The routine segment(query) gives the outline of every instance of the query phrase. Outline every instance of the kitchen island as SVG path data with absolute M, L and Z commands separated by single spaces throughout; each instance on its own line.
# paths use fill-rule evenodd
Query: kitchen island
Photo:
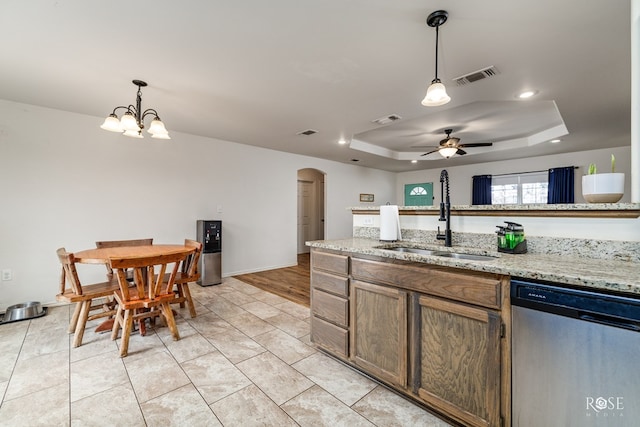
M 307 242 L 312 248 L 311 309 L 311 340 L 317 347 L 447 418 L 463 425 L 480 426 L 511 425 L 511 309 L 509 290 L 511 277 L 548 281 L 575 287 L 623 294 L 640 298 L 639 268 L 636 262 L 538 254 L 511 255 L 467 247 L 446 248 L 442 246 L 405 242 L 384 243 L 373 239 L 350 238 L 340 240 Z M 416 248 L 488 256 L 481 260 L 453 258 L 446 256 L 394 251 L 393 247 Z

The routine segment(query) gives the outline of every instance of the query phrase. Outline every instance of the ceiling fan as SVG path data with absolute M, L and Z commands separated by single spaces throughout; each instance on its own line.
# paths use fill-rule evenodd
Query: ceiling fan
M 440 141 L 439 147 L 436 149 L 426 153 L 425 153 L 420 156 L 425 156 L 437 152 L 439 152 L 443 157 L 448 158 L 455 154 L 462 155 L 466 154 L 466 151 L 462 150 L 463 147 L 477 147 L 492 146 L 494 143 L 479 143 L 459 144 L 460 139 L 455 137 L 451 137 L 452 129 L 444 129 L 447 136 L 446 138 Z

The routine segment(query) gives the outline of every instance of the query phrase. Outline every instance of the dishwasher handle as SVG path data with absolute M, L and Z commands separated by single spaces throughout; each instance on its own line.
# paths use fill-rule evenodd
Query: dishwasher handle
M 609 326 L 631 330 L 636 332 L 640 332 L 640 326 L 634 322 L 603 315 L 599 314 L 589 313 L 580 313 L 578 317 L 582 320 L 601 324 Z

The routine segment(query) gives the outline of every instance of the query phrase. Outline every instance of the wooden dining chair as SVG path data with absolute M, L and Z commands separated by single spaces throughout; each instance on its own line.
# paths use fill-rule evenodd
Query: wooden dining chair
M 97 249 L 106 248 L 122 247 L 141 246 L 153 245 L 153 238 L 145 238 L 141 239 L 118 240 L 96 241 L 95 244 Z M 110 266 L 106 263 L 107 275 L 108 280 L 116 280 L 113 276 L 113 272 Z M 140 334 L 145 335 L 146 331 L 144 320 L 139 323 Z M 127 273 L 127 278 L 130 283 L 133 279 L 132 274 L 129 270 Z M 112 329 L 111 325 L 105 323 L 104 327 L 108 328 L 107 330 Z M 110 302 L 110 307 L 115 308 L 115 301 Z M 99 328 L 100 331 L 105 330 Z
M 102 241 L 96 241 L 96 248 L 107 248 L 129 246 L 145 246 L 153 244 L 153 238 L 146 238 L 144 239 L 118 240 Z
M 143 239 L 120 240 L 100 241 L 96 241 L 95 244 L 97 249 L 106 248 L 120 247 L 135 246 L 147 246 L 153 244 L 153 238 L 147 238 Z M 113 274 L 111 268 L 107 263 L 107 272 L 109 275 Z
M 171 304 L 180 304 L 181 309 L 185 307 L 185 302 L 188 307 L 191 318 L 195 318 L 197 314 L 195 307 L 189 288 L 189 283 L 197 281 L 200 277 L 198 266 L 203 247 L 203 243 L 190 239 L 185 239 L 184 245 L 194 249 L 194 252 L 188 256 L 182 263 L 174 282 L 176 286 L 174 290 L 176 297 Z M 169 278 L 165 273 L 165 281 Z
M 75 259 L 73 254 L 66 251 L 65 248 L 61 248 L 56 251 L 62 267 L 62 272 L 60 280 L 60 291 L 56 298 L 58 301 L 76 304 L 68 329 L 69 333 L 74 333 L 73 347 L 79 347 L 82 343 L 85 328 L 87 322 L 94 319 L 111 316 L 115 314 L 116 310 L 108 304 L 109 300 L 105 297 L 111 297 L 119 287 L 117 280 L 110 280 L 105 282 L 82 285 L 79 278 L 75 264 Z
M 120 356 L 125 357 L 128 353 L 129 340 L 133 327 L 133 321 L 162 316 L 170 330 L 174 339 L 179 341 L 180 337 L 170 305 L 175 298 L 173 290 L 180 263 L 195 250 L 171 255 L 121 258 L 111 258 L 109 263 L 118 281 L 119 289 L 114 293 L 118 306 L 112 331 L 111 340 L 117 339 L 119 330 L 122 329 L 122 335 L 120 349 Z M 126 274 L 128 269 L 132 269 L 134 286 L 130 287 Z M 163 280 L 168 272 L 167 281 Z

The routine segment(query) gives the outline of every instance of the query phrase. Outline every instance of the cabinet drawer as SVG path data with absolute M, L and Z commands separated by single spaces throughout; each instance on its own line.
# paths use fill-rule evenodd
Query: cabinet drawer
M 393 286 L 450 299 L 491 308 L 499 309 L 501 305 L 501 276 L 495 274 L 458 270 L 448 267 L 430 265 L 420 266 L 408 264 L 397 264 L 354 258 L 350 261 L 352 278 L 374 283 L 388 284 Z
M 346 297 L 348 297 L 348 278 L 337 276 L 332 274 L 319 271 L 313 271 L 311 276 L 312 284 L 312 288 L 321 289 L 328 292 Z
M 325 321 L 314 316 L 311 316 L 311 342 L 328 350 L 344 358 L 346 358 L 348 354 L 348 331 Z
M 337 324 L 344 327 L 348 326 L 348 300 L 334 295 L 332 295 L 317 289 L 312 289 L 311 298 L 311 311 L 315 317 L 316 316 Z
M 344 275 L 348 275 L 349 258 L 346 256 L 323 252 L 315 250 L 312 253 L 312 265 L 313 269 L 320 269 Z

